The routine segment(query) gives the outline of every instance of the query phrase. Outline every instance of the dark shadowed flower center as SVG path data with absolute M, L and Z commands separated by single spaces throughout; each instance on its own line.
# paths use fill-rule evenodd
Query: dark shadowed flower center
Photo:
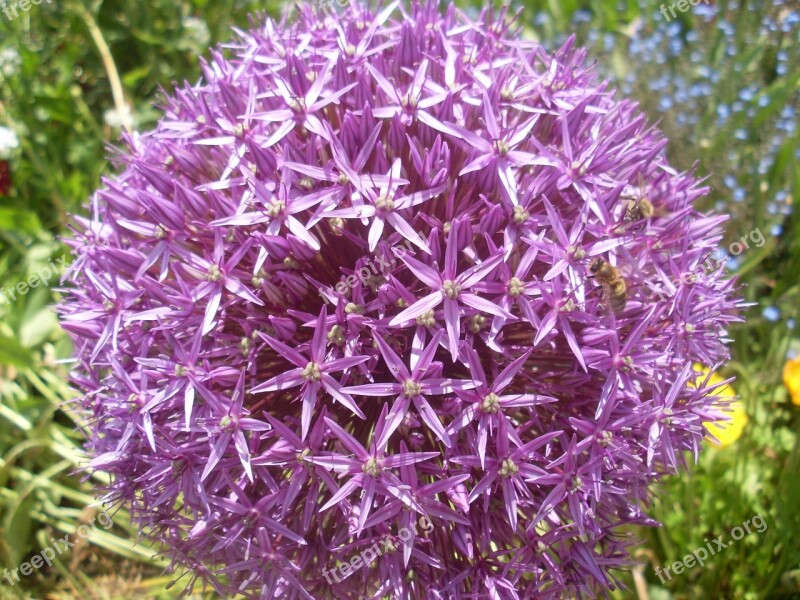
M 306 108 L 305 103 L 303 99 L 291 99 L 288 103 L 288 107 L 297 113 L 301 113 L 305 112 Z
M 481 314 L 477 314 L 470 317 L 469 322 L 469 328 L 472 333 L 479 333 L 485 327 L 487 323 L 487 318 Z
M 332 343 L 338 346 L 343 345 L 346 341 L 343 328 L 339 325 L 335 323 L 327 335 L 327 340 Z
M 259 511 L 255 508 L 251 508 L 246 513 L 243 518 L 243 523 L 245 526 L 249 526 L 256 522 L 259 519 L 260 515 Z
M 331 232 L 335 235 L 341 235 L 343 230 L 345 226 L 345 220 L 341 217 L 333 217 L 328 220 L 328 224 L 331 229 Z

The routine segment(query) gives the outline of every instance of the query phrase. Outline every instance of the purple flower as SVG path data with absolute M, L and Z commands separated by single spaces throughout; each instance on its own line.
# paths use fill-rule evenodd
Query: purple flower
M 441 442 L 447 447 L 451 445 L 449 437 L 441 423 L 439 417 L 426 398 L 426 395 L 441 395 L 452 394 L 454 390 L 471 388 L 476 384 L 472 381 L 464 380 L 460 381 L 438 377 L 430 377 L 431 363 L 435 353 L 439 348 L 439 341 L 443 334 L 440 329 L 421 354 L 411 353 L 411 372 L 406 366 L 403 361 L 388 345 L 379 334 L 374 337 L 386 366 L 397 381 L 390 383 L 372 383 L 346 388 L 345 391 L 354 394 L 379 397 L 398 394 L 391 411 L 388 416 L 389 421 L 379 438 L 378 444 L 383 447 L 405 418 L 412 403 L 425 423 Z
M 330 360 L 326 359 L 327 335 L 327 307 L 323 305 L 310 345 L 309 358 L 305 358 L 299 353 L 285 344 L 265 334 L 260 334 L 273 351 L 286 357 L 296 367 L 280 374 L 263 383 L 257 385 L 250 390 L 251 394 L 289 389 L 297 387 L 301 388 L 300 396 L 303 403 L 301 418 L 301 438 L 305 438 L 309 429 L 313 412 L 320 392 L 324 391 L 362 419 L 366 418 L 364 414 L 332 375 L 339 371 L 345 371 L 368 360 L 370 356 L 360 356 L 344 357 Z
M 513 320 L 513 315 L 490 301 L 471 292 L 472 288 L 487 277 L 503 260 L 502 253 L 498 251 L 479 264 L 474 265 L 459 273 L 457 263 L 459 247 L 457 238 L 458 222 L 453 222 L 445 246 L 444 269 L 440 272 L 398 250 L 397 253 L 414 276 L 428 287 L 432 292 L 414 303 L 392 319 L 389 324 L 390 327 L 400 326 L 405 322 L 417 318 L 441 305 L 444 311 L 446 328 L 448 336 L 448 347 L 453 361 L 458 360 L 458 344 L 460 333 L 460 316 L 462 307 Z
M 721 239 L 723 217 L 701 214 L 693 205 L 706 191 L 690 173 L 678 173 L 666 162 L 663 138 L 628 101 L 614 99 L 569 42 L 555 53 L 510 35 L 505 12 L 487 10 L 474 22 L 449 5 L 415 4 L 406 13 L 395 2 L 375 13 L 355 2 L 338 17 L 302 8 L 297 19 L 262 23 L 209 57 L 202 82 L 175 90 L 155 131 L 124 136 L 118 171 L 92 199 L 91 217 L 76 217 L 71 240 L 76 257 L 66 278 L 60 316 L 75 345 L 74 385 L 80 389 L 92 468 L 109 474 L 106 498 L 126 504 L 149 537 L 164 546 L 177 568 L 189 568 L 188 588 L 203 580 L 224 596 L 259 598 L 551 598 L 600 594 L 617 584 L 612 573 L 631 564 L 625 527 L 652 523 L 645 513 L 652 481 L 685 465 L 687 450 L 696 453 L 722 403 L 692 364 L 718 366 L 727 359 L 726 331 L 741 305 L 722 269 L 701 269 Z M 376 545 L 383 550 L 375 562 L 331 580 L 330 571 Z M 434 527 L 415 527 L 424 516 Z

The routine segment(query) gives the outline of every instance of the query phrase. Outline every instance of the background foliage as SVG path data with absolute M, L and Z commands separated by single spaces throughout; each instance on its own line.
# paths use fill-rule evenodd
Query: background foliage
M 725 368 L 750 417 L 741 437 L 728 447 L 707 449 L 690 473 L 654 487 L 654 515 L 664 527 L 633 532 L 646 541 L 636 552 L 643 566 L 619 577 L 629 587 L 618 598 L 800 598 L 800 406 L 793 405 L 780 376 L 785 361 L 800 351 L 797 329 L 800 276 L 800 219 L 793 199 L 800 198 L 800 149 L 797 118 L 800 102 L 800 7 L 796 2 L 755 0 L 703 2 L 667 22 L 655 2 L 631 0 L 525 0 L 519 7 L 518 21 L 525 33 L 554 48 L 574 32 L 602 74 L 637 101 L 670 138 L 669 154 L 674 165 L 709 177 L 708 208 L 729 213 L 728 244 L 758 229 L 767 241 L 734 257 L 719 249 L 741 281 L 746 299 L 753 303 L 743 324 L 731 332 L 733 359 Z M 115 0 L 84 2 L 66 0 L 34 6 L 11 21 L 0 12 L 0 126 L 15 131 L 20 147 L 0 153 L 0 288 L 9 289 L 53 260 L 70 254 L 57 240 L 109 168 L 104 155 L 126 113 L 116 109 L 104 47 L 108 47 L 137 127 L 144 130 L 155 122 L 160 88 L 170 89 L 175 81 L 195 81 L 208 45 L 228 39 L 230 26 L 247 26 L 249 14 L 257 10 L 280 14 L 280 1 L 200 0 Z M 65 381 L 70 350 L 50 308 L 58 290 L 41 286 L 10 302 L 0 300 L 0 567 L 12 568 L 92 517 L 91 481 L 81 480 L 80 425 L 69 412 L 70 391 Z M 163 561 L 152 547 L 137 544 L 124 511 L 118 511 L 111 530 L 94 530 L 89 540 L 13 588 L 0 579 L 0 598 L 172 598 Z M 707 562 L 662 584 L 653 567 L 671 563 L 759 513 L 769 525 L 766 533 L 747 536 Z M 11 173 L 11 186 L 3 195 L 2 166 Z

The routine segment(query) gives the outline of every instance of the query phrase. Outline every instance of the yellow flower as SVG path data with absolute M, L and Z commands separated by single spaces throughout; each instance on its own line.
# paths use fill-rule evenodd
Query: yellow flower
M 743 402 L 737 398 L 734 390 L 727 384 L 716 389 L 713 394 L 725 399 L 731 399 L 729 405 L 722 411 L 730 420 L 704 423 L 709 433 L 717 439 L 719 444 L 709 439 L 707 440 L 714 445 L 721 447 L 726 447 L 738 440 L 749 420 Z M 713 386 L 722 383 L 725 379 L 715 372 L 710 377 L 707 383 L 707 387 Z M 710 369 L 702 365 L 696 363 L 693 369 L 701 374 L 701 382 L 709 374 Z
M 789 391 L 791 398 L 793 404 L 800 406 L 800 357 L 798 357 L 788 361 L 784 366 L 783 373 L 783 378 L 784 384 Z

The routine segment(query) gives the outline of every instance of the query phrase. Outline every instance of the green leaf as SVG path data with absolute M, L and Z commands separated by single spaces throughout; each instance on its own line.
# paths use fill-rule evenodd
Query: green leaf
M 33 496 L 26 496 L 22 501 L 17 503 L 13 510 L 8 514 L 7 519 L 6 535 L 7 539 L 15 543 L 9 544 L 11 548 L 11 563 L 18 564 L 23 561 L 27 553 L 30 549 L 30 542 L 33 525 L 33 520 L 31 516 L 34 500 Z
M 35 347 L 47 339 L 53 332 L 58 330 L 58 322 L 54 312 L 51 308 L 46 308 L 39 310 L 31 319 L 26 319 L 21 328 L 19 338 L 21 343 L 27 347 Z
M 8 365 L 25 368 L 34 366 L 34 358 L 31 352 L 20 344 L 15 338 L 6 336 L 0 335 L 0 364 L 4 365 Z
M 10 232 L 23 233 L 34 235 L 38 233 L 42 228 L 40 221 L 36 214 L 30 211 L 24 209 L 8 207 L 0 207 L 0 229 L 5 230 Z

